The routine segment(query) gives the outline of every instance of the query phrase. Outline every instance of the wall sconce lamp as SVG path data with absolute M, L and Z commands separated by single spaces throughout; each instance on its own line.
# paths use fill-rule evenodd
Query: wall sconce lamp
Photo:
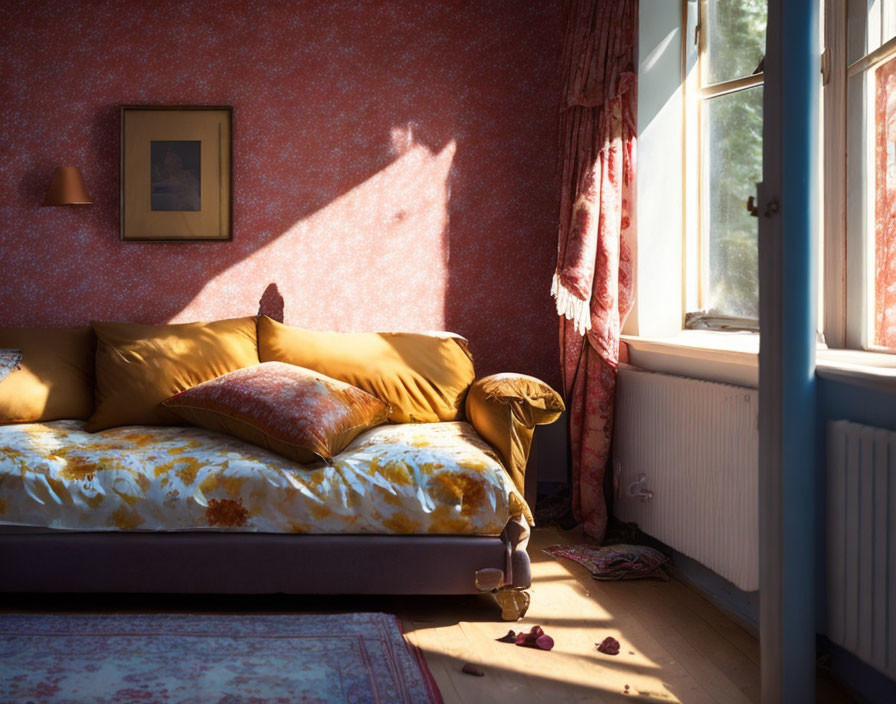
M 77 167 L 56 167 L 43 206 L 84 205 L 92 205 L 92 200 L 87 191 L 83 176 Z

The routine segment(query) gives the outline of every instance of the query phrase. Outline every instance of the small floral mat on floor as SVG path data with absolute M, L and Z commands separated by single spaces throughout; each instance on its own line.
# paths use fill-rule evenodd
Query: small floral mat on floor
M 644 578 L 654 576 L 664 579 L 669 578 L 661 568 L 669 559 L 657 550 L 645 546 L 621 544 L 601 547 L 587 544 L 578 545 L 556 545 L 545 548 L 544 552 L 556 558 L 563 557 L 574 561 L 587 568 L 595 579 L 607 581 Z
M 378 613 L 316 615 L 191 615 L 173 614 L 145 615 L 0 615 L 0 700 L 6 704 L 33 702 L 45 704 L 79 702 L 127 704 L 135 702 L 256 704 L 305 702 L 310 704 L 443 702 L 421 654 L 406 643 L 396 616 Z

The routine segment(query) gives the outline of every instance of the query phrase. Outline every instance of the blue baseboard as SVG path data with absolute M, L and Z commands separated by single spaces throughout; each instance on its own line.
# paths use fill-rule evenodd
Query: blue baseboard
M 893 704 L 896 700 L 896 682 L 863 661 L 849 651 L 833 643 L 826 636 L 818 636 L 817 647 L 819 654 L 819 662 L 838 680 L 848 687 L 859 702 L 866 704 Z

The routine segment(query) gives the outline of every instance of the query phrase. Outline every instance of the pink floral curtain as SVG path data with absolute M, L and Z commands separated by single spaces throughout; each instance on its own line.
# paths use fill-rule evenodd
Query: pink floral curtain
M 636 102 L 635 42 L 637 27 L 637 0 L 571 0 L 562 65 L 566 73 L 561 118 L 561 203 L 557 267 L 552 287 L 560 319 L 560 345 L 563 382 L 569 414 L 573 477 L 573 511 L 589 535 L 602 542 L 606 531 L 607 511 L 603 488 L 605 468 L 609 459 L 620 329 L 632 304 L 632 249 L 635 233 L 635 192 Z

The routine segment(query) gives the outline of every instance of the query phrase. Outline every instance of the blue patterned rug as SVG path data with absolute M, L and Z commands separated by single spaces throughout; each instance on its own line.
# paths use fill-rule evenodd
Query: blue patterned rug
M 406 703 L 441 702 L 441 697 L 421 655 L 405 642 L 396 617 L 379 613 L 319 615 L 0 615 L 0 703 L 9 704 L 139 703 L 256 704 Z

